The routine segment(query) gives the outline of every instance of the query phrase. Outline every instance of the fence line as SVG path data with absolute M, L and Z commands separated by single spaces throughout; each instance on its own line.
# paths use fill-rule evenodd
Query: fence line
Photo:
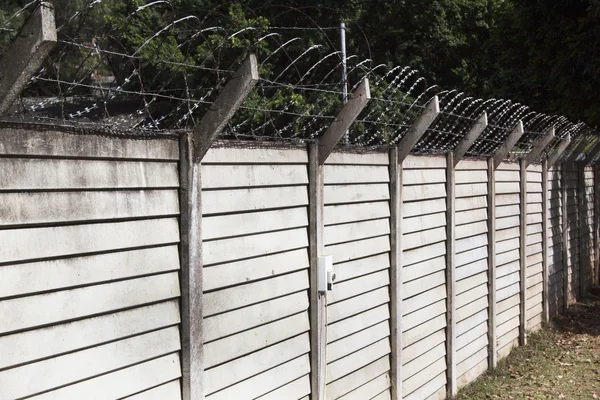
M 106 382 L 130 382 L 115 389 L 115 396 L 177 392 L 186 399 L 239 397 L 290 398 L 441 398 L 452 395 L 497 363 L 548 317 L 553 316 L 598 283 L 596 169 L 577 162 L 551 167 L 504 162 L 495 171 L 493 159 L 463 159 L 454 166 L 453 156 L 408 156 L 399 164 L 395 146 L 356 152 L 336 148 L 320 167 L 315 143 L 303 148 L 272 144 L 258 149 L 252 142 L 222 143 L 209 149 L 199 165 L 190 155 L 189 136 L 184 134 L 179 151 L 175 141 L 162 139 L 141 140 L 14 129 L 0 130 L 1 193 L 2 281 L 0 303 L 4 315 L 0 345 L 11 361 L 0 369 L 5 398 L 33 395 L 57 396 L 88 390 Z M 145 344 L 151 332 L 127 332 L 137 319 L 142 326 L 176 326 L 178 331 L 158 330 L 168 336 L 182 330 L 162 361 L 150 361 L 156 349 Z M 332 255 L 337 279 L 331 292 L 318 292 L 317 259 L 326 254 Z M 49 373 L 53 358 L 60 361 L 69 379 L 49 378 L 23 393 L 34 373 Z M 149 372 L 173 360 L 182 365 L 153 381 L 140 381 L 132 360 Z M 86 372 L 76 360 L 85 360 L 88 353 L 113 359 L 117 364 Z M 138 344 L 136 359 L 116 355 L 126 341 Z M 78 341 L 93 326 L 117 334 Z M 70 347 L 48 346 L 42 355 L 33 342 L 46 343 L 51 337 Z M 146 309 L 176 306 L 176 297 L 182 304 L 168 312 L 144 313 Z M 115 295 L 124 289 L 123 303 L 94 305 L 96 301 L 121 302 Z M 74 300 L 79 306 L 63 309 L 61 298 Z M 157 288 L 151 293 L 135 286 L 137 282 Z M 104 273 L 97 266 L 108 263 L 112 267 Z M 172 252 L 179 243 L 180 263 Z M 94 302 L 81 301 L 96 292 Z
M 214 143 L 258 80 L 256 58 L 250 55 L 236 72 L 193 132 L 182 132 L 179 143 L 159 137 L 104 137 L 19 129 L 0 129 L 0 309 L 0 353 L 9 355 L 0 366 L 1 399 L 79 397 L 109 388 L 108 397 L 208 399 L 242 398 L 279 399 L 440 399 L 453 395 L 527 340 L 528 331 L 539 329 L 543 320 L 564 311 L 598 281 L 598 144 L 582 125 L 571 126 L 562 138 L 542 133 L 534 146 L 525 133 L 523 122 L 503 108 L 496 109 L 503 126 L 488 124 L 484 111 L 465 137 L 455 137 L 457 151 L 445 141 L 443 156 L 412 155 L 421 151 L 419 141 L 434 143 L 437 124 L 446 118 L 435 95 L 390 146 L 340 148 L 336 143 L 369 106 L 370 88 L 367 78 L 351 93 L 349 102 L 314 141 L 297 146 L 238 141 Z M 320 260 L 332 255 L 335 280 L 332 291 L 320 291 Z M 486 147 L 487 158 L 463 158 L 472 149 Z

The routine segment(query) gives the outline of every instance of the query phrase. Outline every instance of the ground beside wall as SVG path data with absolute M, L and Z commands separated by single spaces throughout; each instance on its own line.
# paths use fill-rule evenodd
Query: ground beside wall
M 600 398 L 600 324 L 600 289 L 592 289 L 591 295 L 571 307 L 567 315 L 558 317 L 548 326 L 532 337 L 529 346 L 516 349 L 500 364 L 497 370 L 490 372 L 459 393 L 457 400 L 502 399 L 594 399 Z

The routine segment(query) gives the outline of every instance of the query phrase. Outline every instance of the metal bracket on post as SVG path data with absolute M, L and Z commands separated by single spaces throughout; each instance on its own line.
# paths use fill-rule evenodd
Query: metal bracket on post
M 477 122 L 473 125 L 468 133 L 464 136 L 456 147 L 453 152 L 454 156 L 454 166 L 456 166 L 460 160 L 464 157 L 467 152 L 472 146 L 488 125 L 487 113 L 484 111 L 482 115 L 478 118 Z
M 347 102 L 340 111 L 333 122 L 318 141 L 319 165 L 323 165 L 335 147 L 361 112 L 367 105 L 371 97 L 370 92 L 370 88 L 368 79 L 364 79 L 362 83 L 357 88 L 349 97 Z
M 560 142 L 556 148 L 548 157 L 547 164 L 547 168 L 550 169 L 559 159 L 570 144 L 571 139 L 569 134 L 567 137 L 560 140 Z
M 223 130 L 234 114 L 239 108 L 259 79 L 257 58 L 254 54 L 250 54 L 226 85 L 203 117 L 198 126 L 194 131 L 193 139 L 194 155 L 194 162 L 200 162 L 216 138 Z
M 536 160 L 537 160 L 540 155 L 545 148 L 550 144 L 555 137 L 555 129 L 553 126 L 544 136 L 534 147 L 530 154 L 526 157 L 525 162 L 525 168 L 531 164 Z
M 518 121 L 518 123 L 502 145 L 497 150 L 493 157 L 494 163 L 494 168 L 498 169 L 498 167 L 516 144 L 523 134 L 524 130 L 522 121 Z
M 9 46 L 0 59 L 0 115 L 5 114 L 36 72 L 55 45 L 57 40 L 53 5 L 47 2 L 41 2 L 35 10 L 19 33 Z
M 423 112 L 408 130 L 397 145 L 398 149 L 398 162 L 402 163 L 412 149 L 438 116 L 440 112 L 439 99 L 436 94 L 428 104 Z

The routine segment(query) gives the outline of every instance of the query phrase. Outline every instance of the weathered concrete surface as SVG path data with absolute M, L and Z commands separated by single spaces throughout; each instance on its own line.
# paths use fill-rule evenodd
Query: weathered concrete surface
M 570 135 L 569 135 L 565 138 L 561 139 L 560 143 L 556 146 L 556 148 L 548 157 L 548 168 L 552 167 L 558 160 L 570 144 Z
M 38 69 L 57 41 L 53 6 L 49 3 L 43 2 L 33 13 L 25 25 L 0 59 L 0 115 L 5 113 L 20 94 L 30 79 Z
M 555 136 L 555 127 L 551 127 L 544 136 L 535 146 L 531 152 L 526 159 L 526 167 L 531 164 L 538 159 L 543 150 L 554 140 Z
M 483 132 L 488 124 L 487 113 L 484 111 L 477 121 L 472 127 L 468 133 L 462 139 L 453 151 L 454 155 L 454 168 L 461 159 L 465 156 L 467 152 Z
M 259 80 L 257 56 L 251 53 L 238 70 L 234 76 L 227 84 L 217 98 L 203 117 L 192 138 L 194 148 L 193 161 L 198 163 L 208 151 L 215 139 L 220 134 L 242 103 Z
M 519 121 L 514 129 L 504 142 L 499 148 L 493 157 L 494 161 L 495 169 L 501 164 L 508 154 L 524 133 L 524 130 L 522 121 Z
M 440 112 L 439 100 L 438 96 L 434 96 L 421 115 L 417 119 L 402 138 L 398 144 L 399 153 L 398 158 L 398 162 L 403 162 L 410 152 L 437 117 Z
M 347 102 L 319 141 L 319 165 L 323 165 L 339 141 L 347 131 L 350 126 L 368 103 L 371 97 L 370 92 L 370 88 L 368 79 L 364 79 L 360 85 L 351 95 Z

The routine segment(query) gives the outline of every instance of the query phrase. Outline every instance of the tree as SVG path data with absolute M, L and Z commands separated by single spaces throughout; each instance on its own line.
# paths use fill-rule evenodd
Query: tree
M 550 2 L 534 0 L 517 1 L 513 0 L 506 5 L 490 40 L 486 45 L 490 56 L 488 62 L 489 70 L 485 72 L 489 79 L 489 85 L 480 88 L 482 94 L 489 96 L 499 96 L 511 98 L 529 105 L 533 108 L 542 112 L 563 114 L 574 120 L 583 120 L 594 127 L 600 123 L 600 106 L 596 96 L 600 87 L 599 67 L 600 3 L 596 0 L 575 0 Z
M 479 97 L 502 97 L 524 103 L 541 112 L 559 113 L 597 125 L 600 121 L 600 104 L 595 98 L 600 86 L 598 53 L 600 33 L 600 0 L 543 1 L 539 0 L 328 0 L 252 0 L 221 2 L 212 0 L 128 1 L 53 0 L 61 41 L 48 60 L 45 73 L 53 82 L 41 80 L 29 87 L 27 95 L 86 95 L 89 89 L 60 82 L 90 83 L 92 73 L 115 76 L 115 87 L 134 92 L 169 93 L 163 97 L 145 96 L 142 106 L 152 114 L 171 116 L 161 119 L 164 126 L 181 123 L 183 110 L 173 111 L 187 98 L 209 102 L 216 90 L 201 96 L 199 87 L 221 87 L 229 70 L 234 69 L 248 52 L 255 52 L 262 61 L 260 75 L 269 80 L 279 77 L 281 82 L 304 83 L 319 76 L 326 77 L 322 84 L 336 85 L 339 78 L 339 58 L 330 57 L 339 47 L 338 24 L 346 21 L 349 53 L 374 60 L 372 65 L 407 65 L 418 70 L 432 83 L 450 89 L 457 89 Z M 316 106 L 333 113 L 341 105 L 338 96 L 279 87 L 268 93 L 253 93 L 249 100 L 255 112 L 243 111 L 245 120 L 257 123 L 271 117 L 259 110 L 278 107 L 295 114 L 310 113 Z M 6 45 L 22 24 L 27 13 L 10 18 L 16 11 L 27 4 L 27 0 L 5 0 L 0 5 L 0 21 L 5 21 L 0 32 L 0 49 Z M 280 113 L 272 123 L 285 124 L 293 120 Z M 93 45 L 110 53 L 94 52 Z M 307 28 L 298 30 L 287 30 L 280 27 Z M 357 73 L 351 79 L 361 78 Z

